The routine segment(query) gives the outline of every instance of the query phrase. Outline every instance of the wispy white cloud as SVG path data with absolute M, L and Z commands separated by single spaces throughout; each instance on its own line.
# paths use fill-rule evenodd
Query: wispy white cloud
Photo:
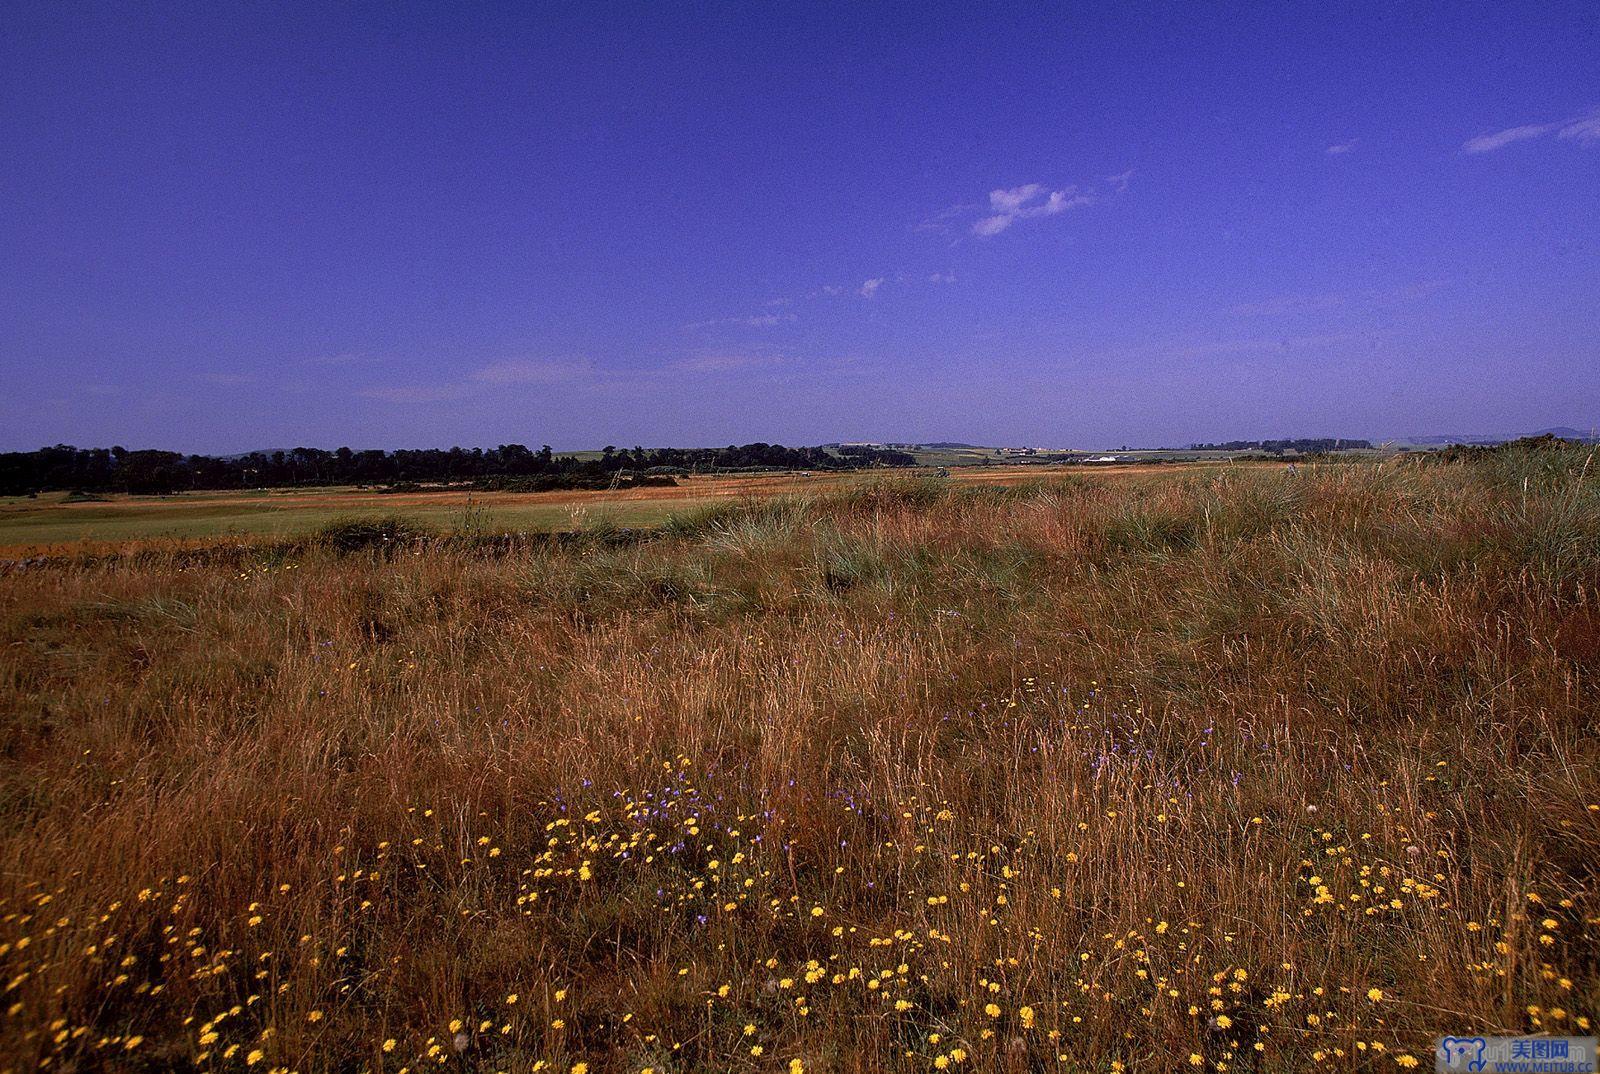
M 1056 191 L 1052 193 L 1043 205 L 1035 210 L 1024 210 L 1022 216 L 1039 216 L 1052 215 L 1078 206 L 1091 204 L 1093 200 L 1090 196 L 1073 193 L 1074 188 L 1069 188 L 1068 191 Z
M 992 237 L 1009 228 L 1015 218 L 1009 215 L 996 214 L 977 221 L 972 228 L 973 233 L 980 237 Z
M 997 214 L 1014 216 L 1018 214 L 1024 205 L 1036 198 L 1044 189 L 1042 185 L 1037 183 L 1031 183 L 1009 189 L 999 189 L 991 191 L 989 195 L 989 205 Z
M 1557 133 L 1560 138 L 1585 142 L 1600 140 L 1600 108 L 1587 116 L 1569 123 Z
M 953 205 L 941 210 L 914 226 L 913 230 L 948 233 L 958 221 L 969 220 L 963 229 L 980 238 L 989 238 L 1008 230 L 1018 221 L 1052 216 L 1077 207 L 1092 204 L 1107 196 L 1121 195 L 1127 190 L 1135 171 L 1130 169 L 1120 173 L 1104 177 L 1100 182 L 1086 187 L 1072 186 L 1052 190 L 1042 183 L 1032 182 L 1012 187 L 992 189 L 983 201 Z
M 859 290 L 859 294 L 864 298 L 872 299 L 886 280 L 882 277 L 868 279 L 864 281 Z
M 1325 151 L 1327 155 L 1335 156 L 1347 154 L 1354 150 L 1357 144 L 1356 138 L 1349 141 L 1328 146 Z
M 1464 143 L 1463 150 L 1471 155 L 1494 151 L 1517 142 L 1535 139 L 1554 133 L 1560 138 L 1585 142 L 1600 140 L 1600 108 L 1585 115 L 1560 121 L 1517 126 L 1477 136 Z
M 1465 152 L 1474 154 L 1492 151 L 1517 142 L 1540 137 L 1557 129 L 1558 124 L 1540 124 L 1519 126 L 1475 137 L 1464 143 L 1463 148 Z
M 749 316 L 733 316 L 694 322 L 684 326 L 689 330 L 697 330 L 711 327 L 730 326 L 759 328 L 772 327 L 782 323 L 796 321 L 797 315 L 790 312 L 773 312 Z
M 928 282 L 938 284 L 945 284 L 954 283 L 956 278 L 952 271 L 944 273 L 934 272 L 928 276 Z
M 971 225 L 971 233 L 981 238 L 993 237 L 1010 228 L 1016 221 L 1057 215 L 1066 210 L 1094 203 L 1093 195 L 1074 186 L 1048 192 L 1041 183 L 1029 183 L 1017 187 L 996 189 L 989 193 L 987 213 Z M 1119 193 L 1124 190 L 1131 171 L 1107 180 L 1113 191 Z

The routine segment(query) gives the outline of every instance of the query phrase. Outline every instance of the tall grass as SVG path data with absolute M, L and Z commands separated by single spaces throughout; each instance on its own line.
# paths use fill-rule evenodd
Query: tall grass
M 877 483 L 827 499 L 722 505 L 640 541 L 592 536 L 528 546 L 469 540 L 343 541 L 57 562 L 0 578 L 0 1069 L 610 1071 L 1046 1069 L 1384 1070 L 1428 1063 L 1434 1035 L 1474 1031 L 1590 1033 L 1596 1012 L 1600 531 L 1596 475 L 1577 452 L 1439 466 L 1304 467 L 1299 475 L 1243 470 L 1139 482 L 1061 481 L 999 491 Z

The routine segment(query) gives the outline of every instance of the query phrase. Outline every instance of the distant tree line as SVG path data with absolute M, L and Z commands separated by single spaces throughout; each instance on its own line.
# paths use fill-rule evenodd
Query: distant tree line
M 518 443 L 485 449 L 364 450 L 303 448 L 221 457 L 119 447 L 82 449 L 62 444 L 29 452 L 0 453 L 0 495 L 20 495 L 49 490 L 167 494 L 185 490 L 322 485 L 379 485 L 471 482 L 486 488 L 517 487 L 517 479 L 551 479 L 543 487 L 590 487 L 607 484 L 622 470 L 629 474 L 790 469 L 834 470 L 915 464 L 910 453 L 869 447 L 823 448 L 754 443 L 723 448 L 604 448 L 599 457 L 587 458 L 555 454 L 547 444 L 536 451 Z
M 1233 441 L 1217 443 L 1198 443 L 1193 445 L 1193 450 L 1234 451 L 1256 451 L 1274 454 L 1281 454 L 1291 451 L 1301 454 L 1324 453 L 1340 450 L 1371 449 L 1375 446 L 1370 441 L 1361 439 L 1327 438 L 1303 438 L 1251 441 Z

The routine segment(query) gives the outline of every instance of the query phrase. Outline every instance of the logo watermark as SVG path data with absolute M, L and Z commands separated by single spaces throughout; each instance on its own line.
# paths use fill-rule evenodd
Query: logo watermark
M 1440 1074 L 1462 1072 L 1525 1072 L 1529 1074 L 1597 1074 L 1597 1037 L 1507 1036 L 1449 1036 L 1438 1040 L 1435 1056 L 1435 1070 Z

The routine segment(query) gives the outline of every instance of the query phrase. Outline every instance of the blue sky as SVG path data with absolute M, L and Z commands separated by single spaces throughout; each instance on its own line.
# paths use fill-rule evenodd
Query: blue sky
M 63 442 L 219 451 L 285 446 L 705 444 L 876 439 L 1093 447 L 1277 436 L 1505 432 L 1600 423 L 1600 13 L 1587 2 L 1502 5 L 734 5 L 87 5 L 10 1 L 0 32 L 0 450 Z

